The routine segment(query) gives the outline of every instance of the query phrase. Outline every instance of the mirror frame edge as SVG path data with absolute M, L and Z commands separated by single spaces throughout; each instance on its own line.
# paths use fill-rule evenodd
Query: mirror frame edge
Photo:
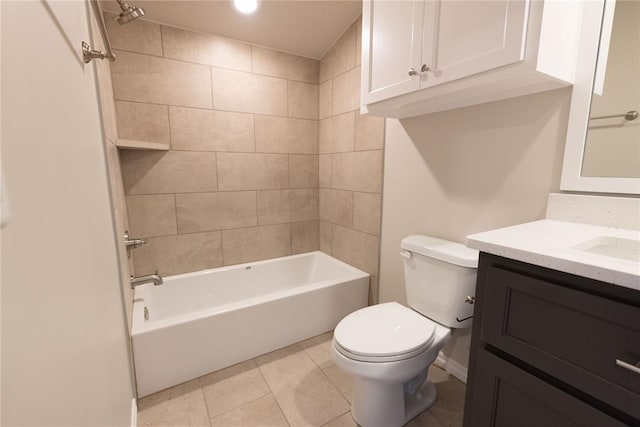
M 565 148 L 561 178 L 560 190 L 567 191 L 630 194 L 640 194 L 640 178 L 592 177 L 581 176 L 582 167 L 589 115 L 600 41 L 600 32 L 593 31 L 594 27 L 601 28 L 605 5 L 605 0 L 583 0 L 583 13 L 577 50 L 575 78 L 571 100 Z M 606 0 L 610 4 L 615 5 L 615 1 Z

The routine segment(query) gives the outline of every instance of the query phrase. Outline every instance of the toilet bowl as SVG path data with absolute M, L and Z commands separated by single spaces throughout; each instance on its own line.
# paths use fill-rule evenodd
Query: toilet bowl
M 401 243 L 405 266 L 405 283 L 409 308 L 395 302 L 380 304 L 364 308 L 348 315 L 335 328 L 331 351 L 332 357 L 337 366 L 352 376 L 354 380 L 351 412 L 354 419 L 359 425 L 366 427 L 391 427 L 402 426 L 433 404 L 437 395 L 435 386 L 427 378 L 428 369 L 451 336 L 452 328 L 470 327 L 471 321 L 478 253 L 459 244 L 425 236 L 408 236 Z
M 450 329 L 436 323 L 397 303 L 393 302 L 364 308 L 347 316 L 335 329 L 331 352 L 333 359 L 337 366 L 354 377 L 354 388 L 352 402 L 352 416 L 359 425 L 367 427 L 384 427 L 401 426 L 432 405 L 436 398 L 436 390 L 434 385 L 426 379 L 428 369 L 448 340 L 451 333 Z

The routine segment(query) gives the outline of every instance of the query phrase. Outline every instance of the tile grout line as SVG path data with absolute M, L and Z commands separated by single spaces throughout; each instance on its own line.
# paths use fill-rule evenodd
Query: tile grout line
M 349 410 L 339 415 L 333 419 L 329 421 L 321 426 L 319 427 L 325 427 L 337 420 L 337 419 L 342 417 L 347 414 L 350 414 L 351 412 L 350 408 Z
M 291 427 L 292 427 L 290 422 L 283 410 L 274 392 L 266 378 L 259 364 L 257 363 L 256 358 L 252 359 L 256 367 L 267 387 L 270 391 L 272 396 L 273 396 L 274 400 L 287 424 Z
M 245 111 L 226 109 L 211 107 L 211 108 L 192 106 L 194 105 L 183 105 L 166 103 L 147 101 L 143 101 L 130 99 L 118 98 L 114 94 L 114 102 L 125 102 L 132 103 L 153 105 L 197 110 L 204 111 L 215 111 L 229 113 L 243 114 L 247 115 L 252 114 L 261 116 L 277 118 L 311 122 L 318 122 L 319 120 L 313 118 L 291 117 L 285 115 L 269 114 L 261 112 L 251 111 Z
M 117 48 L 113 48 L 114 51 L 118 51 L 130 54 L 177 62 L 185 64 L 194 65 L 202 67 L 212 67 L 227 71 L 249 74 L 253 74 L 257 76 L 282 80 L 289 80 L 295 82 L 318 86 L 320 83 L 312 81 L 298 79 L 285 76 L 259 73 L 251 70 L 248 71 L 243 69 L 231 68 L 219 65 L 215 65 L 208 63 L 203 63 L 191 61 L 165 56 L 164 51 L 164 46 L 162 46 L 163 50 L 162 56 L 149 53 L 125 49 L 121 47 Z M 342 74 L 352 70 L 351 68 L 345 72 L 341 73 Z M 296 54 L 291 56 L 297 56 Z

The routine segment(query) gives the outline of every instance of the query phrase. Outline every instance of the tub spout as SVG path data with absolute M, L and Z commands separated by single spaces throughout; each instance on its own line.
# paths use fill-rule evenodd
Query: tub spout
M 156 272 L 153 274 L 137 277 L 131 276 L 131 288 L 134 289 L 135 287 L 143 284 L 152 283 L 156 286 L 163 284 L 163 280 L 161 276 Z

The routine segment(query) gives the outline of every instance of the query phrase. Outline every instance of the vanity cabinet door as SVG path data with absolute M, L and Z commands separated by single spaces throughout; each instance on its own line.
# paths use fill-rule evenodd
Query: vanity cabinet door
M 640 358 L 640 307 L 576 289 L 576 284 L 551 275 L 542 269 L 535 274 L 514 271 L 497 265 L 491 265 L 486 272 L 486 296 L 480 339 L 584 392 L 640 420 L 640 374 L 620 366 L 620 362 L 634 365 Z
M 500 427 L 580 426 L 609 427 L 627 425 L 517 367 L 495 356 L 483 349 L 477 349 L 475 386 L 472 391 L 472 412 L 469 418 L 470 426 L 477 427 L 493 426 Z
M 424 1 L 385 1 L 373 0 L 364 2 L 363 9 L 362 67 L 367 71 L 363 73 L 362 90 L 362 98 L 364 105 L 418 90 L 420 85 L 419 72 L 421 53 Z
M 422 63 L 431 70 L 421 74 L 421 88 L 427 88 L 518 62 L 524 59 L 527 19 L 529 4 L 526 0 L 493 0 L 435 1 L 426 0 L 424 10 L 424 23 L 422 49 Z

